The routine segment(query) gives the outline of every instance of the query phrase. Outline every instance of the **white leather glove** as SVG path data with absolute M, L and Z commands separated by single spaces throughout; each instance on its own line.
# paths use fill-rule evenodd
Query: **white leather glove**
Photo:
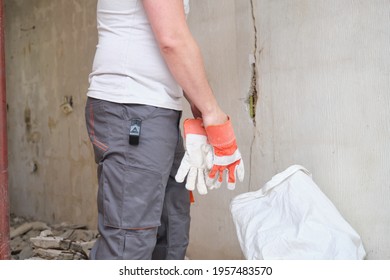
M 201 119 L 188 119 L 184 121 L 184 132 L 186 151 L 175 178 L 176 182 L 183 182 L 187 175 L 186 189 L 193 191 L 196 187 L 200 195 L 207 194 L 206 179 L 205 179 L 212 166 L 212 148 L 208 143 L 206 132 L 203 126 Z

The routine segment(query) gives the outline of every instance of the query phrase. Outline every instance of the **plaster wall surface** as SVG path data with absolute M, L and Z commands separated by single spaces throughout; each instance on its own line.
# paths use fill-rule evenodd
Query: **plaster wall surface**
M 84 113 L 85 96 L 96 42 L 96 1 L 78 0 L 74 1 L 60 0 L 15 0 L 5 2 L 6 62 L 8 117 L 10 202 L 11 211 L 19 215 L 35 217 L 52 222 L 66 221 L 90 224 L 95 225 L 96 173 L 89 141 L 85 128 Z M 67 98 L 72 104 L 73 112 L 66 114 L 61 108 Z
M 209 81 L 221 106 L 231 117 L 245 165 L 246 175 L 244 182 L 238 184 L 235 191 L 228 191 L 225 186 L 204 196 L 196 195 L 196 202 L 192 207 L 192 222 L 188 256 L 192 259 L 243 259 L 237 240 L 229 209 L 230 200 L 240 193 L 257 190 L 275 174 L 294 164 L 301 164 L 312 172 L 314 180 L 335 205 L 343 216 L 362 237 L 369 259 L 390 259 L 390 243 L 386 235 L 390 230 L 390 143 L 390 51 L 390 0 L 361 1 L 313 0 L 192 0 L 188 23 L 202 51 Z M 31 216 L 53 222 L 68 221 L 96 226 L 96 208 L 95 203 L 97 187 L 95 165 L 84 122 L 84 107 L 89 74 L 97 40 L 95 18 L 96 0 L 6 0 L 6 43 L 9 161 L 11 211 L 19 215 Z M 250 119 L 248 96 L 254 92 L 258 95 L 255 120 Z M 66 115 L 61 106 L 71 96 L 73 111 Z M 191 117 L 190 110 L 186 107 L 182 118 Z
M 258 18 L 258 42 L 261 53 L 258 61 L 260 93 L 257 120 L 260 136 L 256 140 L 253 148 L 252 181 L 251 188 L 255 188 L 274 173 L 281 171 L 291 164 L 298 163 L 309 169 L 313 174 L 313 178 L 338 209 L 343 216 L 361 236 L 369 259 L 390 259 L 390 242 L 386 234 L 390 229 L 390 144 L 390 62 L 390 1 L 308 1 L 298 0 L 294 1 L 256 1 L 256 14 Z
M 342 215 L 361 236 L 367 253 L 367 259 L 390 259 L 390 242 L 387 235 L 390 229 L 390 112 L 390 0 L 363 1 L 338 0 L 326 1 L 288 0 L 218 1 L 199 0 L 192 4 L 192 13 L 189 19 L 191 27 L 205 54 L 206 65 L 214 91 L 226 112 L 232 116 L 239 144 L 246 166 L 246 179 L 233 193 L 223 190 L 200 199 L 193 212 L 192 241 L 189 253 L 204 258 L 228 257 L 239 258 L 232 225 L 228 214 L 228 200 L 239 192 L 259 190 L 272 176 L 293 164 L 301 164 L 312 172 L 314 180 L 335 205 Z M 255 62 L 255 74 L 258 99 L 256 108 L 255 127 L 248 119 L 247 96 L 251 94 L 252 58 Z

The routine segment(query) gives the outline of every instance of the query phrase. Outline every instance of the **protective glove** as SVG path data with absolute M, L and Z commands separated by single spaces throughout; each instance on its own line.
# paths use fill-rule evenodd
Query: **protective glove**
M 212 148 L 208 143 L 205 129 L 204 128 L 201 119 L 188 119 L 184 121 L 184 133 L 186 149 L 186 152 L 182 160 L 175 178 L 176 182 L 183 182 L 187 175 L 186 189 L 192 191 L 196 188 L 201 195 L 207 194 L 206 179 L 207 174 L 212 165 Z
M 209 143 L 212 145 L 214 154 L 213 159 L 213 165 L 206 182 L 210 189 L 218 188 L 221 186 L 223 179 L 223 174 L 226 173 L 227 185 L 228 189 L 233 190 L 235 189 L 236 179 L 237 178 L 242 182 L 244 178 L 244 165 L 236 141 L 232 125 L 229 118 L 228 121 L 221 125 L 212 125 L 205 128 L 208 138 Z

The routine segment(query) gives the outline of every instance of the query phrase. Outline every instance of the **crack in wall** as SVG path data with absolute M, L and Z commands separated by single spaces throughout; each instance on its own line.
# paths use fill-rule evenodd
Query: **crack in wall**
M 250 87 L 248 100 L 249 104 L 249 108 L 250 116 L 252 120 L 254 126 L 256 126 L 256 107 L 258 99 L 257 84 L 257 55 L 258 51 L 257 38 L 257 33 L 256 20 L 253 0 L 250 0 L 251 10 L 252 19 L 253 25 L 254 37 L 253 60 L 251 64 L 252 72 L 251 83 Z
M 251 172 L 253 164 L 252 165 L 253 159 L 253 147 L 255 142 L 256 136 L 256 108 L 258 100 L 258 95 L 257 86 L 258 88 L 257 79 L 257 55 L 258 51 L 257 38 L 258 40 L 256 21 L 254 6 L 254 1 L 250 0 L 250 4 L 252 19 L 254 38 L 254 46 L 252 55 L 253 61 L 251 61 L 251 81 L 248 100 L 249 106 L 250 117 L 252 120 L 254 128 L 252 141 L 250 147 L 250 156 L 249 161 L 250 165 L 249 180 L 248 192 L 250 190 L 252 183 L 252 179 Z

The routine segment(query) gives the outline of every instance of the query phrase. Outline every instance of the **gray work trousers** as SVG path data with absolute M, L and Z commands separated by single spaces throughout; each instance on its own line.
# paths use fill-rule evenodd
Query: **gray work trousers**
M 179 128 L 180 112 L 152 106 L 133 104 L 120 104 L 92 98 L 88 98 L 85 110 L 86 121 L 88 133 L 94 149 L 95 160 L 98 165 L 98 228 L 100 236 L 91 251 L 90 259 L 184 259 L 189 240 L 190 208 L 190 199 L 184 183 L 177 183 L 174 178 L 184 153 L 183 143 Z M 138 145 L 129 145 L 129 134 L 131 121 L 136 118 L 142 120 L 141 131 Z

